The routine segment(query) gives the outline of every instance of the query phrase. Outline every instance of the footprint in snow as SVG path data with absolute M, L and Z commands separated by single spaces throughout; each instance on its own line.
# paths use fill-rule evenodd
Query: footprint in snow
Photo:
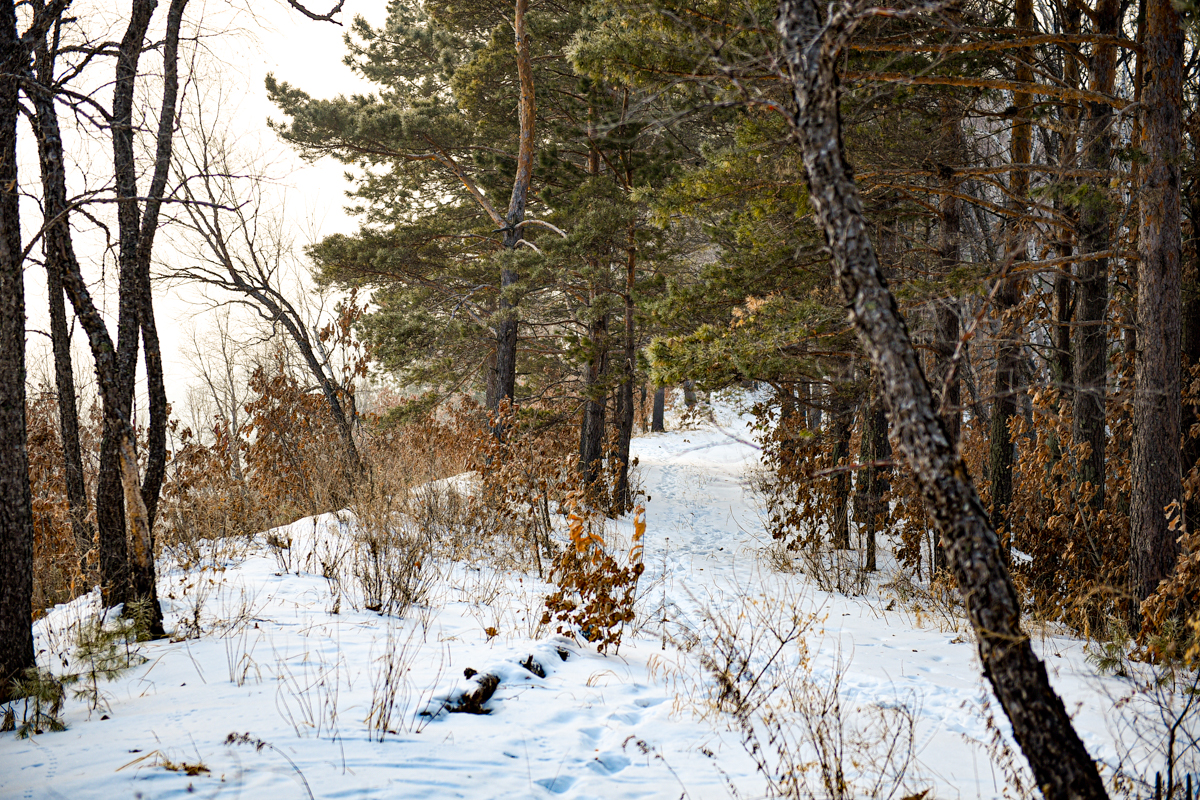
M 535 781 L 536 784 L 541 786 L 551 793 L 557 794 L 561 794 L 569 790 L 576 783 L 576 778 L 570 776 L 560 775 L 552 778 L 542 779 Z
M 619 772 L 629 766 L 631 762 L 629 758 L 620 753 L 614 752 L 606 752 L 598 755 L 587 765 L 593 770 L 604 775 L 611 775 Z

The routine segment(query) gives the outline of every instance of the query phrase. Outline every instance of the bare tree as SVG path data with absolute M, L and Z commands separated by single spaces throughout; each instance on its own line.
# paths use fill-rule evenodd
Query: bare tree
M 37 10 L 27 30 L 19 34 L 16 4 L 13 0 L 0 1 L 0 702 L 8 699 L 12 680 L 35 665 L 31 624 L 33 539 L 32 503 L 29 479 L 25 423 L 25 319 L 23 269 L 24 260 L 19 213 L 19 187 L 17 163 L 17 125 L 22 79 L 30 76 L 33 49 L 70 0 L 59 0 Z
M 318 332 L 312 329 L 303 311 L 286 290 L 288 270 L 294 263 L 294 245 L 285 233 L 283 222 L 268 212 L 263 192 L 265 178 L 234 170 L 227 145 L 201 124 L 193 137 L 184 146 L 186 152 L 176 167 L 182 173 L 195 172 L 181 182 L 180 196 L 186 201 L 180 224 L 190 231 L 197 245 L 192 263 L 172 270 L 171 277 L 223 290 L 228 301 L 248 308 L 270 326 L 283 328 L 321 391 L 342 440 L 347 466 L 357 475 L 365 470 L 353 437 L 352 419 L 344 405 L 351 392 L 336 377 Z
M 203 407 L 206 413 L 215 413 L 227 430 L 226 444 L 235 479 L 242 485 L 245 481 L 239 445 L 243 429 L 243 409 L 248 393 L 245 377 L 238 358 L 243 349 L 235 339 L 233 328 L 234 322 L 229 307 L 217 309 L 214 316 L 215 328 L 204 340 L 193 330 L 191 348 L 184 353 L 203 383 L 198 392 L 189 393 L 189 405 Z M 197 430 L 210 420 L 198 416 L 194 423 Z

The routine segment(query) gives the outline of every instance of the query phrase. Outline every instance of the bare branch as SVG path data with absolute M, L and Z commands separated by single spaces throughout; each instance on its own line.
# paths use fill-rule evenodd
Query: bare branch
M 324 15 L 318 14 L 311 11 L 295 0 L 288 0 L 289 5 L 300 12 L 307 17 L 315 21 L 329 22 L 341 26 L 341 22 L 333 18 L 341 9 L 344 5 L 345 0 L 339 0 L 334 8 Z

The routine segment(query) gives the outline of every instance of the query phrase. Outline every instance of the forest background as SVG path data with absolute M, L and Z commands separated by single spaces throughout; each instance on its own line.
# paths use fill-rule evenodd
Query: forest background
M 853 549 L 872 572 L 881 542 L 919 580 L 962 584 L 969 574 L 928 488 L 941 478 L 901 455 L 905 414 L 856 307 L 848 324 L 844 248 L 814 181 L 802 65 L 785 28 L 789 4 L 390 2 L 383 22 L 350 21 L 344 46 L 363 93 L 329 96 L 284 73 L 266 78 L 276 134 L 306 160 L 336 159 L 348 170 L 350 228 L 304 237 L 270 185 L 277 177 L 231 130 L 226 87 L 205 78 L 209 38 L 226 35 L 186 0 L 132 3 L 131 13 L 105 20 L 56 2 L 5 3 L 3 80 L 4 390 L 3 674 L 6 684 L 32 665 L 30 615 L 99 583 L 107 605 L 145 603 L 149 633 L 164 634 L 155 594 L 155 549 L 172 538 L 251 532 L 387 492 L 387 481 L 433 480 L 475 468 L 540 572 L 545 558 L 570 591 L 593 591 L 552 538 L 554 514 L 625 515 L 639 503 L 628 450 L 635 428 L 660 426 L 665 386 L 704 392 L 744 383 L 771 387 L 759 410 L 773 535 L 790 551 L 814 553 L 816 563 Z M 840 75 L 840 126 L 830 143 L 849 160 L 878 268 L 899 308 L 937 418 L 927 420 L 970 470 L 1015 611 L 1102 640 L 1136 636 L 1142 657 L 1194 666 L 1200 592 L 1199 497 L 1200 250 L 1194 237 L 1197 55 L 1191 9 L 1160 0 L 846 6 L 811 29 Z M 154 298 L 181 284 L 211 300 L 214 336 L 192 343 L 200 381 L 182 397 L 168 397 Z M 26 385 L 23 274 L 45 273 L 55 384 Z M 347 16 L 288 3 L 313 26 Z M 147 383 L 144 411 L 133 413 L 139 356 Z M 115 321 L 96 307 L 116 275 Z M 88 355 L 71 354 L 70 326 L 86 333 Z M 608 589 L 632 578 L 615 564 L 604 566 Z

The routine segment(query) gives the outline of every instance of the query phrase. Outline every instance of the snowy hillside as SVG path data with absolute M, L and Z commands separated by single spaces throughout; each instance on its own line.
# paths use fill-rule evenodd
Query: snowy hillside
M 769 785 L 746 746 L 746 731 L 711 673 L 715 665 L 750 699 L 775 686 L 770 704 L 741 710 L 762 746 L 759 755 L 772 779 L 780 781 L 789 764 L 817 763 L 806 777 L 818 783 L 823 742 L 840 741 L 854 795 L 877 796 L 995 797 L 1005 790 L 985 707 L 987 697 L 969 632 L 944 604 L 898 579 L 888 562 L 860 597 L 822 592 L 799 571 L 779 571 L 780 561 L 769 556 L 751 480 L 758 459 L 744 417 L 729 403 L 716 408 L 717 424 L 641 437 L 634 442 L 642 488 L 648 495 L 645 559 L 635 622 L 617 653 L 605 655 L 539 625 L 546 585 L 530 574 L 501 574 L 473 563 L 435 563 L 423 603 L 398 618 L 373 613 L 322 576 L 322 564 L 352 521 L 347 515 L 305 519 L 247 545 L 215 544 L 185 569 L 165 563 L 160 590 L 176 640 L 137 644 L 132 666 L 109 681 L 99 674 L 67 686 L 66 730 L 24 738 L 0 734 L 0 796 L 7 798 L 239 797 L 246 798 L 672 798 L 761 797 Z M 1118 678 L 1097 678 L 1080 642 L 1037 628 L 1034 639 L 1090 751 L 1111 763 L 1139 744 L 1125 734 L 1132 707 L 1113 710 L 1128 689 Z M 80 673 L 80 656 L 69 651 L 95 612 L 95 596 L 58 608 L 36 624 L 40 665 Z M 500 678 L 484 715 L 445 711 L 479 682 L 463 677 L 466 669 Z M 612 534 L 629 538 L 632 522 L 624 520 Z

